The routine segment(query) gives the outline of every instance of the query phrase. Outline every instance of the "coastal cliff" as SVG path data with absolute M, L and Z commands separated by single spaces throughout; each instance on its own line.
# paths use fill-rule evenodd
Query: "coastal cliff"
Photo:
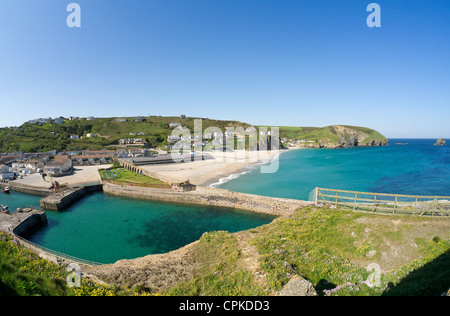
M 385 137 L 376 131 L 372 129 L 361 127 L 338 125 L 333 125 L 311 131 L 309 134 L 304 135 L 302 139 L 296 141 L 295 146 L 301 148 L 327 148 L 334 149 L 352 147 L 362 147 L 383 146 L 387 146 L 389 142 L 386 137 Z

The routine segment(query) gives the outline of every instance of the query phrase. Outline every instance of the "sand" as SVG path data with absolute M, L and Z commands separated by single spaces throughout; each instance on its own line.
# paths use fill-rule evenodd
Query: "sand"
M 52 178 L 47 176 L 44 182 L 41 175 L 37 173 L 25 176 L 21 179 L 14 180 L 14 183 L 29 185 L 37 187 L 50 188 L 52 181 L 58 181 L 60 184 L 67 183 L 72 186 L 75 185 L 81 185 L 99 183 L 101 182 L 101 179 L 98 170 L 111 167 L 110 163 L 108 165 L 82 166 L 75 166 L 74 169 L 73 174 L 66 176 L 60 177 L 56 177 Z
M 219 181 L 219 179 L 243 172 L 244 168 L 248 167 L 255 164 L 268 163 L 282 152 L 281 150 L 268 152 L 244 151 L 227 152 L 223 153 L 219 152 L 211 153 L 214 159 L 201 161 L 188 162 L 176 164 L 146 165 L 140 167 L 151 172 L 176 180 L 178 182 L 183 182 L 189 180 L 189 182 L 195 185 L 207 186 Z M 274 167 L 276 165 L 275 160 L 273 160 Z

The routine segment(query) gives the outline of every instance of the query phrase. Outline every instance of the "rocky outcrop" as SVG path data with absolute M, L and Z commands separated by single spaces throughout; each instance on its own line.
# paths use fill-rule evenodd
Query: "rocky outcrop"
M 311 283 L 300 276 L 296 275 L 286 284 L 279 294 L 279 296 L 317 296 L 317 293 Z
M 437 140 L 435 144 L 435 146 L 444 146 L 446 144 L 446 140 L 442 138 L 441 138 Z
M 328 133 L 320 139 L 305 141 L 297 143 L 298 147 L 307 148 L 326 148 L 333 149 L 353 147 L 364 147 L 383 146 L 387 146 L 389 143 L 387 139 L 376 131 L 366 128 L 354 127 L 348 126 L 334 125 L 327 128 Z

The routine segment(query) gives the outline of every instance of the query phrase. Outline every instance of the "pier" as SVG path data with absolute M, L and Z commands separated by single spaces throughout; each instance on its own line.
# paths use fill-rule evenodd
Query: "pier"
M 86 192 L 85 188 L 70 188 L 63 191 L 54 193 L 42 199 L 40 203 L 41 208 L 46 210 L 61 211 L 66 209 L 76 201 L 85 196 Z

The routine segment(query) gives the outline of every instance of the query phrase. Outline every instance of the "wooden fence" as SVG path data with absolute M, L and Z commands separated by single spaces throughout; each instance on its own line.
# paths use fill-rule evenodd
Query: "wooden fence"
M 429 196 L 409 195 L 365 192 L 341 190 L 320 188 L 316 188 L 310 194 L 310 200 L 318 203 L 331 204 L 343 208 L 358 211 L 393 214 L 404 214 L 426 216 L 450 216 L 450 196 Z

